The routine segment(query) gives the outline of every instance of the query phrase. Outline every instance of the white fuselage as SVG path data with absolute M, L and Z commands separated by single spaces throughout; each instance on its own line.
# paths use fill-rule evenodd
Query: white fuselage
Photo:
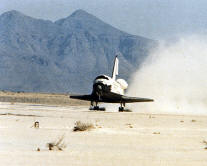
M 124 91 L 127 89 L 128 85 L 125 80 L 121 79 L 116 80 L 111 78 L 111 77 L 105 75 L 101 75 L 97 77 L 96 78 L 93 83 L 94 87 L 96 87 L 96 85 L 99 85 L 103 87 L 101 89 L 105 92 L 111 92 L 116 93 L 122 95 L 124 95 Z

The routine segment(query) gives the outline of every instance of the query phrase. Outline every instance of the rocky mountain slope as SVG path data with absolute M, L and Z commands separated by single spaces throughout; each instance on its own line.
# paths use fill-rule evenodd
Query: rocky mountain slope
M 119 53 L 120 65 L 120 77 L 128 79 L 131 73 L 136 70 L 152 48 L 156 45 L 155 41 L 138 36 L 131 35 L 121 31 L 105 23 L 94 16 L 82 10 L 77 10 L 71 16 L 53 22 L 46 20 L 36 19 L 25 15 L 17 11 L 10 11 L 0 15 L 0 90 L 20 91 L 41 92 L 53 92 L 90 93 L 93 79 L 99 74 L 107 74 L 111 75 L 113 60 L 116 53 Z

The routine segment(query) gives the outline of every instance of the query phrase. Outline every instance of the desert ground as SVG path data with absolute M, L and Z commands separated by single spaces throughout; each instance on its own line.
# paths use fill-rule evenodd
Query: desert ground
M 207 116 L 183 115 L 169 115 L 153 114 L 134 112 L 118 112 L 116 111 L 96 112 L 88 110 L 88 106 L 84 104 L 80 105 L 70 105 L 22 103 L 21 102 L 0 102 L 0 165 L 43 166 L 56 165 L 99 166 L 113 165 L 125 166 L 127 165 L 134 166 L 207 166 L 207 145 L 203 142 L 207 141 Z M 93 124 L 95 128 L 85 131 L 80 131 L 74 132 L 73 129 L 77 121 Z M 58 142 L 62 137 L 62 150 L 54 149 L 49 151 L 48 143 Z M 39 122 L 39 128 L 34 126 L 34 122 Z

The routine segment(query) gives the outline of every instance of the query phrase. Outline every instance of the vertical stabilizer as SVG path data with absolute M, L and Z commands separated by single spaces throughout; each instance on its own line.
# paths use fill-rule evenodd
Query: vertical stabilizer
M 114 60 L 114 64 L 112 74 L 112 79 L 115 80 L 116 80 L 116 76 L 118 75 L 118 67 L 119 61 L 117 57 L 117 55 Z

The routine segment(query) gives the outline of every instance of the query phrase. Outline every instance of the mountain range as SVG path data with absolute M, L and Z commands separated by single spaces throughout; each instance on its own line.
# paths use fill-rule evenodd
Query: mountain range
M 120 64 L 119 76 L 127 80 L 133 72 L 137 70 L 140 65 L 147 56 L 150 50 L 156 46 L 156 41 L 139 36 L 132 35 L 115 28 L 83 10 L 78 10 L 67 17 L 53 22 L 48 20 L 36 19 L 25 15 L 17 11 L 14 10 L 3 13 L 0 17 L 0 90 L 36 92 L 51 92 L 90 93 L 92 86 L 92 82 L 95 77 L 100 74 L 104 74 L 111 75 L 114 57 L 118 52 Z

